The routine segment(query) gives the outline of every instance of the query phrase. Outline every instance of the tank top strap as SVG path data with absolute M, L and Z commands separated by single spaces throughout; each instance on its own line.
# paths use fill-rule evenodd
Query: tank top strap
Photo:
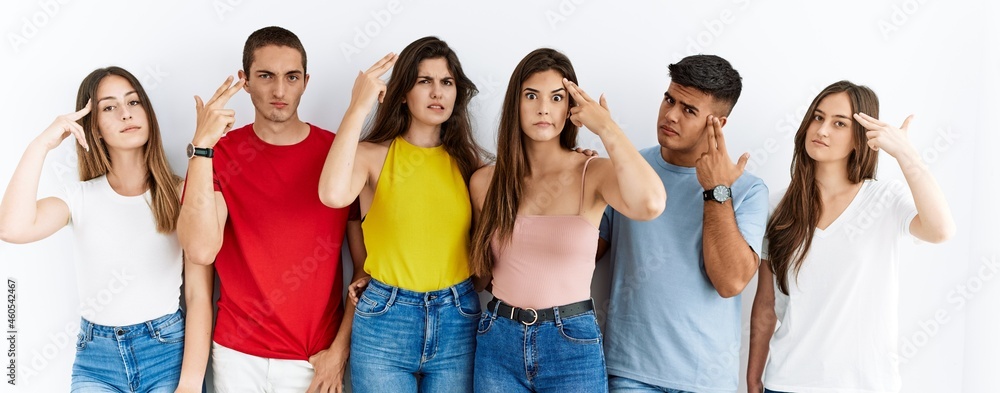
M 586 188 L 585 187 L 586 173 L 589 163 L 597 156 L 590 156 L 586 161 L 584 165 L 581 177 L 581 186 L 579 206 L 577 215 L 581 215 L 583 212 L 585 193 Z

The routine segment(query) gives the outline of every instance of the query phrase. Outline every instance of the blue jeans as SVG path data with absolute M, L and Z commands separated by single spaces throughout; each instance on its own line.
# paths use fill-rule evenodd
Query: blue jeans
M 82 319 L 76 347 L 77 351 L 72 371 L 71 392 L 173 392 L 179 383 L 184 345 L 184 315 L 179 311 L 141 324 L 117 327 L 98 325 Z
M 787 392 L 783 392 L 771 390 L 765 388 L 764 391 L 766 393 L 789 393 Z
M 480 393 L 497 392 L 608 392 L 608 385 L 601 333 L 593 310 L 567 318 L 561 318 L 556 308 L 555 320 L 536 323 L 530 326 L 504 317 L 498 317 L 495 310 L 486 310 L 479 321 L 477 340 L 475 370 L 475 391 Z
M 472 379 L 475 344 L 475 326 L 481 311 L 479 298 L 469 279 L 452 287 L 432 292 L 416 292 L 390 286 L 373 279 L 359 300 L 355 311 L 351 340 L 351 376 L 353 392 L 472 392 Z
M 609 381 L 610 391 L 614 393 L 639 393 L 644 392 L 667 393 L 693 393 L 688 391 L 667 388 L 649 384 L 624 377 L 618 376 L 609 376 Z

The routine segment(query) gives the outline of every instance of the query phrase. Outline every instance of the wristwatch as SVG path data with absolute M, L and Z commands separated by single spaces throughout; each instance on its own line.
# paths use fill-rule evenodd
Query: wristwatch
M 196 147 L 191 143 L 189 143 L 186 152 L 188 159 L 191 159 L 196 156 L 211 158 L 214 156 L 214 150 L 210 148 L 204 148 Z
M 720 184 L 711 189 L 703 191 L 703 195 L 704 201 L 709 201 L 713 200 L 721 204 L 730 199 L 732 195 L 731 189 L 729 187 Z

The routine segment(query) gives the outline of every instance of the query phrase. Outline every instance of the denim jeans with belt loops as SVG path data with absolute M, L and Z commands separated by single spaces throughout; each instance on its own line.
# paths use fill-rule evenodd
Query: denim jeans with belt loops
M 185 319 L 182 312 L 178 311 L 144 323 L 126 326 L 106 326 L 96 324 L 81 318 L 81 327 L 76 346 L 77 351 L 72 371 L 71 392 L 173 392 L 178 386 L 183 355 Z
M 603 347 L 603 339 L 593 310 L 566 318 L 560 316 L 558 306 L 554 310 L 555 320 L 534 323 L 530 325 L 497 315 L 497 309 L 486 310 L 480 320 L 478 327 L 475 368 L 475 389 L 477 393 L 508 392 L 608 392 L 608 382 Z
M 481 312 L 479 297 L 468 279 L 452 287 L 430 292 L 417 292 L 391 286 L 373 279 L 359 300 L 355 312 L 351 340 L 351 370 L 352 388 L 354 393 L 377 392 L 457 392 L 466 393 L 472 391 L 473 366 L 475 346 L 476 324 Z

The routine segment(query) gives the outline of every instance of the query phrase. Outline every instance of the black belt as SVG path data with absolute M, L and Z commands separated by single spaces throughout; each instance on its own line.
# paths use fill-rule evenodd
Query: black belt
M 535 310 L 531 308 L 519 308 L 505 303 L 499 299 L 494 297 L 488 304 L 488 309 L 492 310 L 496 309 L 496 315 L 517 321 L 529 326 L 539 322 L 551 321 L 555 319 L 555 314 L 554 309 L 558 307 L 560 318 L 567 318 L 588 312 L 594 310 L 594 304 L 592 299 L 587 300 L 552 308 Z

